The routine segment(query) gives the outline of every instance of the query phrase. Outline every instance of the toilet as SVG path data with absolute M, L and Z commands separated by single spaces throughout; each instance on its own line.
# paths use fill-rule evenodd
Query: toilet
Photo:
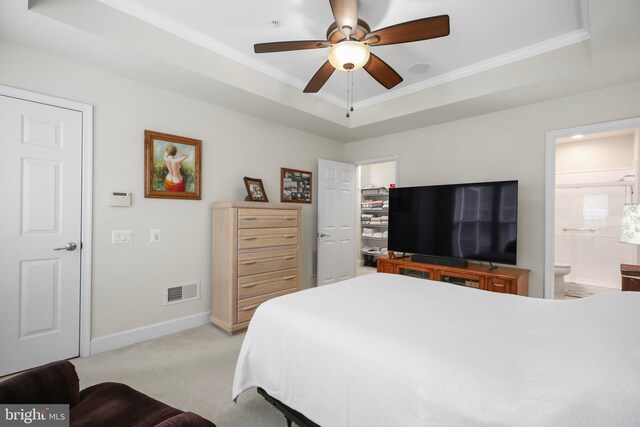
M 571 272 L 571 266 L 566 264 L 559 263 L 555 263 L 554 268 L 554 282 L 555 294 L 565 295 L 566 289 L 564 276 L 565 276 Z

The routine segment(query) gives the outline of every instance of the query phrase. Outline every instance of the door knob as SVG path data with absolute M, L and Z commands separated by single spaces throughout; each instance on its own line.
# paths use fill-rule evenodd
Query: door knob
M 52 249 L 55 251 L 65 250 L 69 251 L 73 251 L 77 248 L 77 244 L 73 242 L 68 242 L 64 247 L 56 248 Z
M 318 233 L 318 237 L 330 237 L 330 235 L 323 233 Z

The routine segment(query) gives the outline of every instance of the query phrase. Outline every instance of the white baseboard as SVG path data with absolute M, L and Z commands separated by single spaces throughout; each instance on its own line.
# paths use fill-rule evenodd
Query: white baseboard
M 209 311 L 193 315 L 129 330 L 97 338 L 91 340 L 90 355 L 117 349 L 141 342 L 157 338 L 210 323 L 211 312 Z

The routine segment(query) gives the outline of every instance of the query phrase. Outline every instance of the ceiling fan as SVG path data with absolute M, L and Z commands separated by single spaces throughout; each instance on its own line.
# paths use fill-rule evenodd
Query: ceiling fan
M 319 91 L 336 69 L 343 71 L 354 71 L 363 67 L 376 81 L 389 90 L 404 80 L 395 70 L 369 50 L 369 46 L 380 46 L 432 39 L 449 35 L 449 15 L 443 15 L 419 19 L 372 31 L 366 22 L 358 18 L 358 0 L 329 0 L 335 21 L 328 28 L 325 40 L 312 40 L 259 43 L 254 45 L 254 53 L 266 53 L 325 48 L 329 48 L 328 59 L 315 74 L 304 89 L 304 93 L 315 93 Z

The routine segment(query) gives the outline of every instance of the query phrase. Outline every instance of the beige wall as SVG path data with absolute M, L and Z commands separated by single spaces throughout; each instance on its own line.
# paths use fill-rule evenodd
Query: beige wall
M 360 186 L 363 187 L 373 184 L 382 187 L 389 188 L 390 184 L 394 184 L 396 175 L 396 162 L 384 162 L 382 163 L 367 164 L 361 166 L 361 181 Z
M 640 82 L 635 83 L 471 118 L 382 137 L 350 143 L 346 147 L 346 161 L 354 161 L 388 156 L 398 154 L 399 183 L 403 186 L 518 179 L 519 183 L 518 267 L 530 269 L 530 296 L 543 297 L 544 249 L 544 213 L 545 131 L 640 116 Z
M 94 196 L 92 338 L 208 311 L 210 307 L 210 256 L 211 252 L 210 201 L 231 199 L 242 200 L 246 194 L 242 179 L 244 175 L 263 179 L 270 201 L 279 201 L 280 166 L 315 171 L 318 158 L 342 161 L 343 144 L 220 108 L 10 44 L 0 43 L 0 84 L 94 105 Z M 202 201 L 145 199 L 143 183 L 143 133 L 146 129 L 200 139 L 203 143 Z M 315 249 L 316 209 L 315 204 L 303 206 L 303 287 L 311 287 L 312 257 Z M 162 305 L 165 285 L 195 280 L 202 281 L 202 298 L 197 301 L 167 306 Z M 107 198 L 110 191 L 132 191 L 134 205 L 129 208 L 109 207 Z M 111 245 L 111 229 L 134 229 L 135 241 L 133 245 Z M 162 243 L 150 244 L 150 229 L 161 229 Z
M 631 169 L 635 166 L 634 151 L 634 133 L 629 135 L 570 141 L 556 144 L 556 173 L 567 173 L 579 171 L 595 171 L 611 169 Z
M 214 200 L 241 199 L 245 196 L 242 180 L 243 175 L 263 178 L 269 199 L 279 200 L 279 174 L 281 166 L 315 171 L 318 157 L 343 162 L 398 155 L 399 181 L 403 186 L 493 180 L 519 179 L 520 184 L 518 266 L 531 269 L 530 295 L 539 297 L 543 294 L 544 224 L 544 148 L 546 131 L 611 120 L 640 116 L 640 83 L 632 84 L 358 142 L 346 145 L 220 108 L 10 44 L 0 43 L 0 84 L 83 102 L 94 106 L 94 233 L 92 339 L 99 337 L 210 310 L 210 220 L 209 203 Z M 203 200 L 199 201 L 144 199 L 143 194 L 143 129 L 149 129 L 203 140 Z M 314 205 L 304 205 L 303 286 L 311 286 L 312 257 L 315 246 L 316 218 Z M 161 304 L 165 285 L 200 279 L 203 297 L 198 301 L 168 306 Z M 114 191 L 133 191 L 134 199 L 132 208 L 107 207 L 107 194 Z M 111 229 L 134 229 L 136 242 L 132 245 L 110 245 Z M 153 228 L 162 229 L 162 243 L 154 245 L 149 244 L 149 231 Z

